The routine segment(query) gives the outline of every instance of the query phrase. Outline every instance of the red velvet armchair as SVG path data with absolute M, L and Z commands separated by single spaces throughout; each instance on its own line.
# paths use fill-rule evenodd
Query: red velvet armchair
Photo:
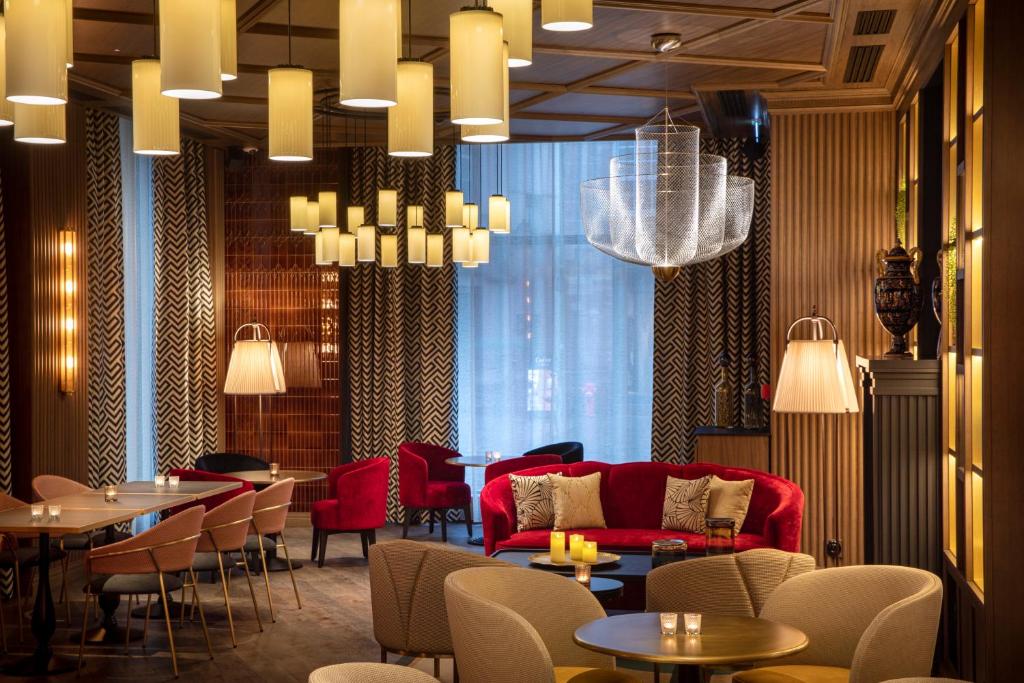
M 222 474 L 199 470 L 189 469 L 176 469 L 170 469 L 169 476 L 179 476 L 181 481 L 230 482 L 239 482 L 241 486 L 230 491 L 172 508 L 167 511 L 167 515 L 172 515 L 194 506 L 202 506 L 207 511 L 214 509 L 223 503 L 254 488 L 253 483 L 237 478 Z
M 417 511 L 424 510 L 428 512 L 429 530 L 433 534 L 435 512 L 440 514 L 442 541 L 447 542 L 446 510 L 451 509 L 463 509 L 465 516 L 467 531 L 472 536 L 472 511 L 470 489 L 464 480 L 465 468 L 447 464 L 446 459 L 460 457 L 458 452 L 437 445 L 415 442 L 406 442 L 399 445 L 398 460 L 400 501 L 405 509 L 403 525 L 403 538 L 407 538 L 409 525 Z
M 311 560 L 317 559 L 319 568 L 324 565 L 328 536 L 337 533 L 359 533 L 361 538 L 363 556 L 368 558 L 368 547 L 376 542 L 375 529 L 385 526 L 388 486 L 389 458 L 381 457 L 344 464 L 332 469 L 328 475 L 328 498 L 315 502 L 312 507 L 311 514 L 313 529 Z
M 497 477 L 536 467 L 562 464 L 562 456 L 553 454 L 540 454 L 515 457 L 499 460 L 487 466 L 484 473 L 485 484 Z

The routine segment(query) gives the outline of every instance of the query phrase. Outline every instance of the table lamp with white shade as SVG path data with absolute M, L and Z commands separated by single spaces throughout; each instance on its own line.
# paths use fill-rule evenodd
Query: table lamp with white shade
M 833 456 L 834 470 L 834 535 L 826 541 L 826 554 L 838 565 L 842 554 L 842 543 L 840 535 L 838 415 L 859 412 L 859 406 L 844 345 L 833 322 L 829 319 L 818 314 L 815 306 L 810 316 L 801 317 L 792 323 L 787 331 L 786 347 L 775 391 L 773 410 L 779 413 L 832 414 L 837 416 L 834 428 Z M 811 323 L 812 339 L 792 339 L 793 330 L 801 323 Z
M 286 392 L 286 384 L 280 354 L 276 343 L 272 340 L 269 328 L 264 324 L 253 322 L 239 326 L 234 335 L 234 342 L 225 379 L 224 392 L 227 395 L 257 396 L 259 401 L 258 416 L 258 438 L 260 456 L 264 455 L 263 406 L 263 397 L 275 394 L 280 394 Z M 251 331 L 251 338 L 239 338 L 245 329 Z

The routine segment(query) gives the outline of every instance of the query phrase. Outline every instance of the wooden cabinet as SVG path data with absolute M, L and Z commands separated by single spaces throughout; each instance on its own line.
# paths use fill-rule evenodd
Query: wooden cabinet
M 695 463 L 712 463 L 730 467 L 738 467 L 765 471 L 769 471 L 770 464 L 769 449 L 769 431 L 734 428 L 725 428 L 702 426 L 695 429 L 696 442 Z

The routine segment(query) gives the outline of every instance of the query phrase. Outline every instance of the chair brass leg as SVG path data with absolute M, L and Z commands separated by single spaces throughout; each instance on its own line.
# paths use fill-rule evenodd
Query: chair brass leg
M 144 624 L 142 640 L 142 647 L 144 651 L 146 649 L 148 637 L 148 629 L 150 620 L 150 616 L 152 597 L 152 593 L 147 596 L 147 602 L 144 617 Z
M 258 533 L 257 536 L 259 551 L 269 606 L 271 615 L 272 623 L 276 623 L 276 619 L 274 609 L 269 579 L 269 575 L 263 543 L 263 539 L 262 534 Z
M 251 580 L 251 576 L 247 561 L 246 555 L 243 551 L 241 554 L 242 562 L 250 593 L 258 626 L 260 632 L 263 632 L 263 628 L 259 611 L 255 595 L 255 591 Z
M 184 618 L 186 601 L 186 597 L 188 585 L 188 581 L 184 579 L 181 591 L 180 607 L 179 620 L 179 627 L 182 627 L 184 623 Z
M 237 642 L 234 628 L 233 619 L 226 578 L 224 570 L 222 555 L 218 551 L 217 555 L 222 586 L 229 626 L 229 630 L 233 647 L 237 647 Z
M 23 642 L 23 633 L 24 611 L 23 599 L 21 589 L 21 580 L 19 564 L 16 560 L 13 564 L 14 572 L 14 582 L 17 611 L 18 625 L 18 638 L 19 642 Z
M 65 610 L 66 622 L 70 628 L 71 622 L 71 601 L 67 591 L 67 577 L 70 561 L 70 557 L 65 551 L 65 555 L 61 562 L 61 570 L 62 574 L 61 587 L 61 600 L 65 605 Z
M 6 636 L 6 629 L 3 606 L 3 595 L 0 593 L 0 644 L 2 644 L 2 649 L 5 654 L 8 652 Z
M 83 616 L 82 629 L 81 633 L 77 667 L 77 675 L 80 675 L 82 667 L 84 654 L 84 648 L 88 626 L 88 622 L 89 608 L 92 596 L 90 587 L 87 582 Z
M 302 609 L 301 601 L 290 558 L 285 538 L 283 532 L 279 534 L 281 542 L 281 546 L 284 551 L 289 573 L 295 594 L 297 602 L 298 609 Z
M 131 624 L 132 612 L 132 603 L 133 595 L 129 594 L 127 602 L 127 613 L 125 631 L 125 654 L 128 654 L 130 643 Z
M 196 590 L 197 586 L 197 580 L 193 570 L 189 568 L 189 572 L 193 586 L 193 596 L 200 615 L 200 620 L 207 646 L 210 659 L 214 658 L 212 647 L 204 612 L 201 601 Z
M 170 614 L 167 608 L 168 602 L 167 593 L 163 573 L 158 571 L 158 575 L 162 604 L 165 606 L 163 610 L 168 639 L 171 651 L 173 672 L 175 679 L 179 677 L 178 665 L 177 660 Z

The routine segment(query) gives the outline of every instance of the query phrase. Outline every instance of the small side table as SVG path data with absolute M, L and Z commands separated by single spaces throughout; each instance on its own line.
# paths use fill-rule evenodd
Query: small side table
M 484 456 L 463 456 L 445 459 L 445 464 L 468 468 L 484 468 L 493 463 Z M 474 536 L 467 540 L 468 544 L 476 546 L 484 546 L 484 540 L 482 536 Z M 476 520 L 474 524 L 479 522 L 482 520 Z M 477 508 L 479 506 L 477 500 Z

